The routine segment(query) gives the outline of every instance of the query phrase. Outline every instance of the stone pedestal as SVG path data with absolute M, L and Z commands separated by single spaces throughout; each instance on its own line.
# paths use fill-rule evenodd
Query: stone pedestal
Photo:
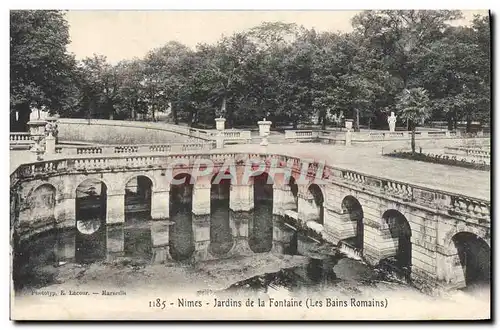
M 124 206 L 124 193 L 120 191 L 121 192 L 108 192 L 107 198 L 107 202 L 106 223 L 109 224 L 125 223 Z
M 345 134 L 345 142 L 346 146 L 350 146 L 352 142 L 352 128 L 353 120 L 351 119 L 346 119 L 345 122 L 345 126 L 347 130 Z
M 270 131 L 270 127 L 272 123 L 271 121 L 267 121 L 265 118 L 263 121 L 258 121 L 259 131 L 259 136 L 263 137 L 269 135 Z
M 169 200 L 170 196 L 168 190 L 164 191 L 153 191 L 152 194 L 151 216 L 153 220 L 161 220 L 169 218 Z
M 224 135 L 223 137 L 221 130 L 216 137 L 216 148 L 219 149 L 224 148 Z
M 54 136 L 52 136 L 52 133 L 48 133 L 50 134 L 45 138 L 45 154 L 50 155 L 54 155 L 56 152 L 56 140 Z
M 225 125 L 226 119 L 224 118 L 217 118 L 215 119 L 216 125 L 216 129 L 219 131 L 223 131 L 225 129 Z
M 253 185 L 231 185 L 230 200 L 230 209 L 235 212 L 246 211 L 246 212 L 250 211 L 254 208 L 253 191 Z

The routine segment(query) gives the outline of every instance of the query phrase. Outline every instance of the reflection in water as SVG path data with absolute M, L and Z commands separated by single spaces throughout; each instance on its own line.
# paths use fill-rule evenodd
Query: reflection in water
M 175 223 L 170 228 L 170 253 L 173 259 L 179 261 L 186 260 L 190 258 L 194 252 L 195 249 L 194 244 L 194 240 L 192 220 L 193 216 L 191 210 L 191 205 L 185 204 L 173 204 L 171 207 L 170 220 Z
M 271 250 L 273 242 L 272 206 L 272 201 L 265 201 L 263 200 L 255 203 L 255 207 L 253 211 L 253 215 L 249 222 L 249 246 L 253 252 L 258 253 L 268 252 Z
M 75 262 L 82 264 L 91 263 L 99 260 L 103 260 L 106 256 L 106 232 L 103 226 L 101 229 L 90 235 L 82 234 L 79 232 L 76 233 L 75 242 Z
M 229 252 L 233 245 L 233 237 L 229 222 L 230 216 L 229 201 L 227 198 L 222 200 L 212 200 L 211 203 L 210 228 L 210 252 L 217 256 L 222 256 Z

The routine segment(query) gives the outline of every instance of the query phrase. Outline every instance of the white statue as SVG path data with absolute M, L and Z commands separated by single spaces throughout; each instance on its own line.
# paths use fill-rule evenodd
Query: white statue
M 388 121 L 389 127 L 390 132 L 395 132 L 395 131 L 397 116 L 394 115 L 394 112 L 391 112 L 391 116 L 388 117 Z

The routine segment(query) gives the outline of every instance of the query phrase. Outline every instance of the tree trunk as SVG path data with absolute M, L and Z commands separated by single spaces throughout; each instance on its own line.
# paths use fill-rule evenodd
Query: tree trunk
M 353 129 L 357 132 L 359 132 L 360 131 L 359 124 L 360 126 L 359 121 L 359 109 L 354 110 L 356 111 L 356 118 L 355 129 Z
M 293 120 L 293 129 L 297 129 L 298 123 L 298 121 L 297 120 Z
M 322 121 L 322 130 L 326 130 L 327 123 L 327 119 L 326 112 L 323 112 L 322 115 L 321 119 Z
M 470 133 L 471 131 L 471 118 L 472 117 L 468 116 L 466 118 L 466 133 Z
M 176 108 L 173 103 L 170 103 L 171 112 L 173 120 L 175 125 L 178 125 L 178 119 L 177 112 Z

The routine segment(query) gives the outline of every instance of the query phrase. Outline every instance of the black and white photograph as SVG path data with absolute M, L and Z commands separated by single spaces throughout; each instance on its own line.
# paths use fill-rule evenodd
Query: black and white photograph
M 488 10 L 415 9 L 395 10 L 114 10 L 10 9 L 9 117 L 10 221 L 10 319 L 14 321 L 139 320 L 244 321 L 303 320 L 358 321 L 491 320 L 492 239 L 491 218 L 492 13 Z

